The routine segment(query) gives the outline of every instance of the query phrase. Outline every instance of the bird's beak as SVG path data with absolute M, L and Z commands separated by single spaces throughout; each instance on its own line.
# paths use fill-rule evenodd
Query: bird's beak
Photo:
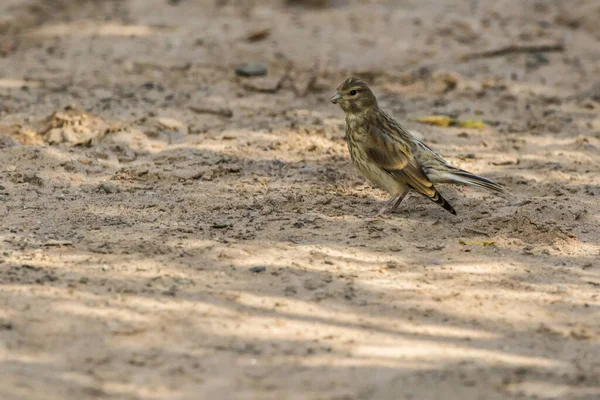
M 338 93 L 340 92 L 336 92 L 334 96 L 331 98 L 331 102 L 335 104 L 339 103 L 337 102 L 343 97 Z

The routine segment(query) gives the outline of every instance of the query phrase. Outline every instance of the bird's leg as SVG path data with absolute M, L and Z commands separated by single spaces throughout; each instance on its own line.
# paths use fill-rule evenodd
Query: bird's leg
M 405 195 L 405 193 L 399 193 L 401 194 L 396 194 L 391 197 L 377 213 L 375 216 L 376 218 L 379 217 L 385 217 L 385 212 L 388 207 L 395 201 L 397 201 L 397 202 L 393 209 L 398 205 Z
M 408 190 L 405 191 L 397 195 L 397 199 L 390 211 L 392 211 L 396 210 L 403 200 L 407 194 L 408 192 Z

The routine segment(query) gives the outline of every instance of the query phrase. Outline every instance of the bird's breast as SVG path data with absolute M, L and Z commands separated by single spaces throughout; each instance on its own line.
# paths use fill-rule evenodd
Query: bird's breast
M 368 122 L 364 118 L 348 115 L 346 119 L 346 139 L 350 156 L 354 165 L 363 176 L 372 183 L 393 194 L 398 193 L 404 190 L 404 185 L 374 162 L 367 152 L 368 146 Z

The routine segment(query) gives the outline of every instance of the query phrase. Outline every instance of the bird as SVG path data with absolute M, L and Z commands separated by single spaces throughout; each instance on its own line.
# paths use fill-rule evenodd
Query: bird
M 375 185 L 387 191 L 392 196 L 375 216 L 382 217 L 391 205 L 390 212 L 396 209 L 411 189 L 426 197 L 452 214 L 457 215 L 453 207 L 436 188 L 435 184 L 454 184 L 472 186 L 500 193 L 504 192 L 504 187 L 488 179 L 450 165 L 440 155 L 414 136 L 380 108 L 373 92 L 360 78 L 352 77 L 345 80 L 337 89 L 331 101 L 339 106 L 345 113 L 346 131 L 346 141 L 352 162 L 362 175 Z

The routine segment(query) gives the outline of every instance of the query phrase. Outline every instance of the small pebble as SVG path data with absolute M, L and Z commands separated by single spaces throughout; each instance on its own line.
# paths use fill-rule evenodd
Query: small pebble
M 100 189 L 104 190 L 104 191 L 109 194 L 118 192 L 118 188 L 116 184 L 112 182 L 104 182 L 100 184 Z
M 250 272 L 257 273 L 258 273 L 262 272 L 266 270 L 266 267 L 264 266 L 258 266 L 250 268 Z
M 235 69 L 235 71 L 238 76 L 248 77 L 265 76 L 267 73 L 267 67 L 262 64 L 254 63 L 248 63 L 250 64 L 245 64 Z

